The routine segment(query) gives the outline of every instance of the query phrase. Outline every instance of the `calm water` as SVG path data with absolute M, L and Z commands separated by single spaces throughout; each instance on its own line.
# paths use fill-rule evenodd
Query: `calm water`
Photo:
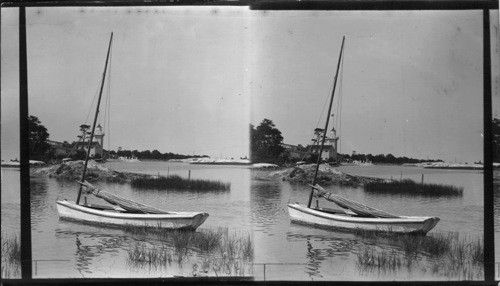
M 126 263 L 127 251 L 137 243 L 144 244 L 148 247 L 160 247 L 162 243 L 153 239 L 142 241 L 121 230 L 91 226 L 58 219 L 55 201 L 61 199 L 76 200 L 77 184 L 72 182 L 63 182 L 48 178 L 31 177 L 31 194 L 33 260 L 38 260 L 33 268 L 34 278 L 131 277 L 170 277 L 174 275 L 192 276 L 193 264 L 200 264 L 205 260 L 193 251 L 186 262 L 179 264 L 173 263 L 166 268 L 131 267 Z M 214 229 L 220 227 L 227 227 L 230 233 L 234 233 L 245 237 L 251 234 L 249 193 L 250 169 L 209 166 L 201 167 L 182 163 L 144 162 L 131 163 L 115 162 L 106 164 L 115 170 L 132 171 L 154 174 L 177 174 L 187 178 L 190 169 L 192 178 L 207 178 L 231 183 L 231 190 L 214 192 L 138 190 L 131 188 L 129 184 L 108 184 L 100 182 L 95 184 L 110 192 L 166 210 L 177 211 L 201 211 L 211 214 L 201 228 Z M 2 168 L 2 232 L 19 232 L 19 171 Z M 89 202 L 102 203 L 99 199 L 89 197 Z M 244 274 L 251 275 L 251 264 Z M 217 275 L 211 271 L 208 275 Z
M 334 231 L 328 231 L 290 223 L 286 206 L 288 202 L 296 202 L 307 203 L 309 189 L 303 185 L 277 181 L 269 181 L 258 179 L 265 176 L 264 172 L 254 172 L 251 194 L 252 214 L 252 222 L 254 226 L 254 238 L 260 247 L 256 247 L 254 276 L 258 279 L 264 279 L 264 266 L 258 263 L 274 263 L 266 265 L 266 279 L 337 280 L 426 280 L 457 279 L 448 275 L 446 269 L 439 269 L 435 272 L 427 269 L 425 262 L 408 270 L 404 269 L 396 272 L 361 272 L 356 265 L 358 251 L 371 244 L 350 233 Z M 448 184 L 464 187 L 464 196 L 457 198 L 428 198 L 399 195 L 379 195 L 367 194 L 361 189 L 332 186 L 325 189 L 347 197 L 396 214 L 409 215 L 438 216 L 442 219 L 432 232 L 459 232 L 461 236 L 474 236 L 483 235 L 483 177 L 481 171 L 432 170 L 413 167 L 385 166 L 342 166 L 341 170 L 350 174 L 386 178 L 399 178 L 403 170 L 403 178 L 411 178 L 420 182 L 423 172 L 425 182 Z M 400 246 L 377 244 L 376 249 L 395 249 L 400 252 Z M 319 203 L 326 206 L 330 203 Z
M 192 178 L 216 179 L 231 182 L 231 190 L 207 193 L 179 191 L 144 191 L 133 189 L 129 185 L 98 183 L 107 190 L 166 210 L 179 211 L 207 211 L 210 216 L 201 228 L 228 227 L 229 231 L 252 235 L 254 242 L 254 266 L 250 270 L 257 280 L 443 280 L 458 279 L 448 274 L 444 268 L 435 265 L 433 271 L 424 270 L 430 264 L 439 265 L 439 261 L 426 260 L 408 269 L 402 268 L 396 272 L 360 271 L 356 265 L 358 252 L 365 247 L 373 247 L 377 250 L 389 250 L 402 251 L 400 246 L 379 242 L 375 245 L 350 233 L 323 230 L 290 223 L 286 206 L 288 202 L 306 202 L 310 190 L 303 185 L 273 180 L 261 180 L 270 171 L 252 171 L 246 167 L 193 165 L 179 163 L 150 162 L 110 162 L 105 165 L 117 170 L 165 175 L 174 173 L 186 178 L 190 169 Z M 58 220 L 55 201 L 62 198 L 72 200 L 76 198 L 76 184 L 47 178 L 32 178 L 32 225 L 33 259 L 38 261 L 33 269 L 35 278 L 84 277 L 168 277 L 174 275 L 191 276 L 193 264 L 200 258 L 193 252 L 188 262 L 158 269 L 130 267 L 126 262 L 127 252 L 139 239 L 118 229 L 111 229 L 91 226 Z M 438 216 L 441 220 L 433 232 L 459 232 L 461 236 L 477 236 L 483 233 L 483 176 L 481 171 L 432 170 L 413 167 L 385 166 L 342 166 L 341 170 L 351 174 L 395 179 L 401 176 L 420 181 L 422 173 L 426 182 L 449 184 L 464 187 L 464 197 L 450 198 L 431 198 L 367 194 L 362 189 L 331 187 L 326 189 L 396 214 Z M 19 171 L 2 168 L 2 232 L 19 233 Z M 162 245 L 160 241 L 138 241 L 150 247 Z M 326 206 L 328 202 L 319 202 Z
M 494 217 L 495 237 L 495 262 L 500 262 L 500 170 L 495 169 L 493 174 L 494 194 Z M 500 275 L 498 267 L 496 267 L 496 276 L 500 281 Z

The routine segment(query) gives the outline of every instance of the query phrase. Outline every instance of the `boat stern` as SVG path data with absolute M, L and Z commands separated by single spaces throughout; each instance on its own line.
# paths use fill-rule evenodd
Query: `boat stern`
M 422 227 L 422 231 L 425 235 L 426 234 L 435 227 L 440 220 L 438 217 L 430 217 L 424 221 L 424 223 Z
M 203 224 L 208 217 L 210 215 L 207 213 L 199 213 L 195 215 L 193 219 L 192 226 L 193 230 L 197 229 L 197 228 Z

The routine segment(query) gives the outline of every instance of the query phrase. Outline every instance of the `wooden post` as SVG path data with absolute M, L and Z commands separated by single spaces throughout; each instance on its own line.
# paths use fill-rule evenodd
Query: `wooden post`
M 403 171 L 401 169 L 400 181 L 402 181 L 402 175 Z
M 191 170 L 189 170 L 188 175 L 188 180 L 190 180 L 191 176 Z
M 421 183 L 423 186 L 424 182 L 424 174 L 422 174 L 421 179 Z
M 167 178 L 169 175 L 169 166 L 167 169 Z
M 28 98 L 28 73 L 26 23 L 26 7 L 20 4 L 19 11 L 19 116 L 18 122 L 20 123 L 18 136 L 19 140 L 20 160 L 20 220 L 21 224 L 20 235 L 20 249 L 21 277 L 25 281 L 32 279 L 32 245 L 31 222 L 31 210 L 30 206 L 31 202 L 30 196 L 29 153 L 28 131 L 29 127 Z
M 316 209 L 319 209 L 319 202 L 320 201 L 316 200 Z

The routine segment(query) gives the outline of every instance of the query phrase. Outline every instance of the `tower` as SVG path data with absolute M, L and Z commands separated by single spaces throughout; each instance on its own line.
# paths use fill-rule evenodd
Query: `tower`
M 96 127 L 96 130 L 94 136 L 94 140 L 99 143 L 100 146 L 96 147 L 96 154 L 100 154 L 102 157 L 103 153 L 103 138 L 105 134 L 102 132 L 102 128 L 100 124 Z
M 333 147 L 333 154 L 331 154 L 330 158 L 333 158 L 333 160 L 337 160 L 338 155 L 337 150 L 337 143 L 339 139 L 340 138 L 336 136 L 336 131 L 334 127 L 333 126 L 330 132 L 330 136 L 326 138 L 326 142 Z

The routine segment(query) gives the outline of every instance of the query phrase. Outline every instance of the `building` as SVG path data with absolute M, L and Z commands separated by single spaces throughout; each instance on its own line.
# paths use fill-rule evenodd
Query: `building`
M 289 159 L 294 160 L 302 160 L 306 155 L 307 157 L 307 150 L 301 146 L 297 146 L 289 144 L 281 144 L 284 150 L 283 152 L 286 154 Z
M 97 155 L 101 157 L 103 157 L 103 139 L 105 134 L 102 132 L 102 128 L 100 124 L 96 127 L 94 134 L 93 140 L 90 146 L 90 157 L 93 157 Z M 89 142 L 87 141 L 83 141 L 85 142 L 77 142 L 75 148 L 75 149 L 80 150 L 84 150 L 86 153 L 88 150 Z
M 66 143 L 51 140 L 47 140 L 47 142 L 52 150 L 54 151 L 54 155 L 59 156 L 64 156 L 70 152 L 71 148 L 69 148 L 68 143 L 64 144 Z
M 339 138 L 340 137 L 336 136 L 336 132 L 335 128 L 332 128 L 330 132 L 330 136 L 325 137 L 325 144 L 321 156 L 322 160 L 327 161 L 338 161 L 338 151 L 337 146 Z M 307 146 L 307 150 L 308 149 L 310 154 L 313 154 L 317 155 L 320 151 L 321 147 L 321 141 L 314 144 L 316 145 L 311 145 Z M 324 137 L 322 136 L 321 136 L 320 140 Z
M 312 154 L 316 155 L 320 152 L 321 146 L 321 140 L 324 136 L 318 136 L 318 138 L 314 140 L 315 144 L 304 147 L 287 144 L 282 144 L 284 151 L 288 156 L 288 158 L 292 159 L 305 160 L 310 159 Z M 330 135 L 325 138 L 325 144 L 321 156 L 324 161 L 338 161 L 338 154 L 337 143 L 339 139 L 336 135 L 336 129 L 332 128 Z

